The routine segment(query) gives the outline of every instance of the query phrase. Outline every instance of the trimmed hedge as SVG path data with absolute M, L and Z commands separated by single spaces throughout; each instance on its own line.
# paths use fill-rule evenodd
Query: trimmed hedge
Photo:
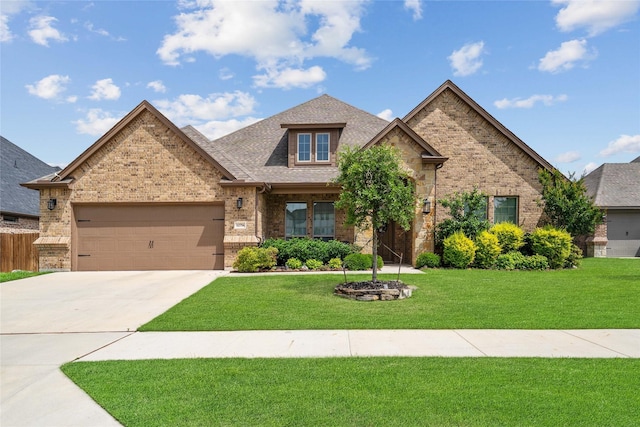
M 296 238 L 287 240 L 281 239 L 275 239 L 271 238 L 264 241 L 261 246 L 264 247 L 274 247 L 278 249 L 277 261 L 278 265 L 286 265 L 287 260 L 291 258 L 296 258 L 304 263 L 310 259 L 315 259 L 325 264 L 334 258 L 344 259 L 347 255 L 360 251 L 355 246 L 334 240 L 324 241 L 316 239 L 304 238 Z
M 344 262 L 344 266 L 348 269 L 353 271 L 357 271 L 371 269 L 373 265 L 373 258 L 372 254 L 353 253 L 345 257 Z M 378 269 L 382 268 L 384 264 L 383 263 L 382 257 L 378 255 L 377 259 L 378 263 Z
M 497 237 L 502 253 L 506 253 L 519 250 L 524 244 L 524 231 L 518 226 L 512 223 L 507 222 L 504 222 L 493 225 L 488 231 Z
M 532 248 L 535 254 L 543 255 L 547 258 L 550 267 L 556 269 L 564 267 L 566 260 L 572 255 L 573 245 L 571 235 L 565 231 L 548 226 L 543 228 L 538 228 L 531 234 Z
M 270 269 L 276 265 L 276 260 L 278 249 L 272 247 L 268 248 L 250 247 L 244 247 L 239 251 L 236 259 L 233 265 L 233 268 L 240 272 L 256 272 L 262 269 Z
M 424 252 L 419 254 L 416 260 L 416 268 L 420 269 L 424 267 L 433 268 L 439 268 L 441 264 L 441 257 L 437 254 L 429 252 Z
M 478 234 L 475 242 L 476 248 L 475 261 L 475 265 L 480 268 L 492 268 L 495 264 L 497 259 L 501 252 L 501 249 L 498 237 L 493 233 L 487 231 L 483 231 Z

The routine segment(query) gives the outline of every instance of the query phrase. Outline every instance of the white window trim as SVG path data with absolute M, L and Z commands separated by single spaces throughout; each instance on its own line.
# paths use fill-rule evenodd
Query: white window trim
M 313 149 L 313 138 L 311 133 L 298 133 L 297 136 L 297 151 L 296 155 L 297 159 L 297 162 L 304 163 L 309 163 L 312 161 L 313 155 L 312 157 Z M 308 135 L 309 137 L 309 158 L 308 160 L 304 160 L 300 159 L 300 137 L 304 135 Z
M 330 162 L 331 154 L 331 148 L 330 133 L 326 132 L 320 132 L 315 134 L 315 147 L 314 145 L 315 151 L 315 161 L 319 163 L 328 163 Z M 318 136 L 320 136 L 321 135 L 326 135 L 327 137 L 327 159 L 325 160 L 320 160 L 318 157 Z

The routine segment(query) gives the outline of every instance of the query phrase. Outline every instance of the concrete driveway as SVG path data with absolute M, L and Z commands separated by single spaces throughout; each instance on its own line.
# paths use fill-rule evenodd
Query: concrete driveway
M 220 271 L 154 271 L 150 272 L 86 272 L 56 273 L 0 284 L 0 345 L 1 349 L 0 370 L 0 426 L 118 426 L 117 422 L 60 372 L 59 366 L 126 337 L 140 326 L 200 289 L 226 272 Z

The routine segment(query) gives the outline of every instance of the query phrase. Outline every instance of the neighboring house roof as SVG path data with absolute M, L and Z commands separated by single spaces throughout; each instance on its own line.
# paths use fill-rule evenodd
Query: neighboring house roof
M 46 174 L 53 174 L 61 168 L 50 166 L 14 144 L 5 138 L 0 136 L 0 212 L 4 213 L 39 217 L 39 193 L 20 186 L 21 183 L 40 177 Z
M 215 140 L 202 143 L 202 147 L 227 168 L 239 174 L 244 173 L 253 181 L 273 184 L 286 183 L 314 183 L 318 184 L 328 182 L 337 175 L 337 168 L 324 166 L 288 167 L 288 129 L 280 126 L 284 124 L 289 126 L 300 125 L 314 125 L 346 123 L 341 133 L 339 144 L 362 147 L 390 123 L 376 116 L 345 103 L 328 95 L 323 95 Z
M 473 110 L 487 121 L 507 138 L 526 153 L 544 168 L 550 171 L 556 170 L 553 166 L 513 133 L 503 125 L 450 80 L 447 80 L 437 89 L 424 100 L 403 118 L 403 122 L 407 123 L 416 115 L 446 90 L 450 90 L 467 103 Z
M 640 162 L 637 158 L 629 163 L 605 163 L 584 177 L 584 181 L 588 193 L 594 200 L 595 206 L 617 209 L 629 208 L 640 209 Z

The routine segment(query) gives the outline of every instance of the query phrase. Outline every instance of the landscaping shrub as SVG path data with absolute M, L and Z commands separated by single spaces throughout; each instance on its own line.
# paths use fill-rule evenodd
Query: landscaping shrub
M 550 226 L 542 228 L 538 228 L 531 234 L 532 244 L 532 248 L 535 254 L 541 255 L 545 256 L 548 260 L 550 267 L 555 269 L 564 267 L 565 263 L 572 253 L 572 238 L 568 232 L 554 228 Z
M 436 268 L 440 267 L 441 263 L 441 259 L 439 255 L 434 253 L 428 252 L 424 252 L 419 254 L 416 261 L 416 268 L 420 269 L 424 267 L 432 268 Z
M 506 253 L 519 250 L 524 244 L 524 231 L 515 224 L 507 222 L 502 222 L 491 227 L 489 231 L 497 237 L 501 248 L 502 253 Z
M 443 257 L 445 264 L 457 268 L 466 268 L 474 261 L 475 255 L 475 246 L 473 241 L 460 232 L 457 232 L 445 239 L 443 243 L 444 247 Z
M 572 243 L 572 249 L 564 264 L 564 268 L 573 268 L 579 266 L 583 257 L 583 253 L 581 249 L 576 245 Z
M 344 265 L 347 269 L 356 271 L 360 270 L 364 270 L 371 269 L 373 265 L 373 258 L 372 254 L 365 254 L 357 253 L 348 255 L 344 260 Z M 378 261 L 378 269 L 381 269 L 383 266 L 383 262 L 382 257 L 378 255 L 377 259 Z
M 497 257 L 501 254 L 501 249 L 498 238 L 496 235 L 485 230 L 479 233 L 475 242 L 476 247 L 475 260 L 475 265 L 480 268 L 492 268 L 495 264 Z
M 372 259 L 367 257 L 365 254 L 357 253 L 353 254 L 350 254 L 344 258 L 344 264 L 345 268 L 355 271 L 366 270 L 371 267 L 372 263 Z
M 545 270 L 549 268 L 549 264 L 547 258 L 541 255 L 533 255 L 529 256 L 525 256 L 521 263 L 517 268 L 523 270 Z
M 232 267 L 241 272 L 255 272 L 261 269 L 270 269 L 276 265 L 276 260 L 278 249 L 274 247 L 265 248 L 253 247 L 245 247 L 239 251 L 236 259 Z
M 337 257 L 329 260 L 328 265 L 330 269 L 341 269 L 342 267 L 342 262 L 341 258 Z
M 288 268 L 296 270 L 301 268 L 303 264 L 299 259 L 295 258 L 289 258 L 286 262 L 285 264 Z
M 519 269 L 523 264 L 525 257 L 521 252 L 513 251 L 508 253 L 499 255 L 497 258 L 495 266 L 501 270 L 512 270 Z
M 314 259 L 310 259 L 306 261 L 305 265 L 306 265 L 308 269 L 312 270 L 316 270 L 320 269 L 323 265 L 322 261 L 321 261 Z
M 302 238 L 296 238 L 288 240 L 271 238 L 264 241 L 261 247 L 276 247 L 278 250 L 278 256 L 277 261 L 279 265 L 286 265 L 287 260 L 291 258 L 296 258 L 303 262 L 303 263 L 310 259 L 315 259 L 326 263 L 333 258 L 340 258 L 342 259 L 351 253 L 357 252 L 357 248 L 353 246 L 339 241 L 333 240 L 326 242 L 318 239 Z

